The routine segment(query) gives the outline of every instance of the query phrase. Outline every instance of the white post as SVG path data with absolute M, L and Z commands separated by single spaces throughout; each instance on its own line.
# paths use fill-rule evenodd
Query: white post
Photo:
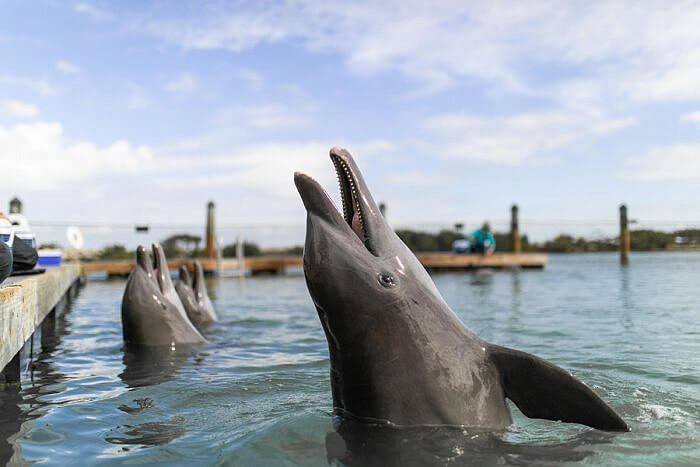
M 237 237 L 236 242 L 236 256 L 239 269 L 241 275 L 245 274 L 244 273 L 244 247 L 243 242 L 240 237 Z

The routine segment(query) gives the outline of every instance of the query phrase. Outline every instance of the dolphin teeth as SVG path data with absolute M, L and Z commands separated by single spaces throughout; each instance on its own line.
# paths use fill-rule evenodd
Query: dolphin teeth
M 352 228 L 353 216 L 356 212 L 363 236 L 366 236 L 365 223 L 359 201 L 359 195 L 354 178 L 347 164 L 341 159 L 337 157 L 331 157 L 335 167 L 340 189 L 341 200 L 343 207 L 343 217 Z M 360 238 L 364 242 L 366 238 Z

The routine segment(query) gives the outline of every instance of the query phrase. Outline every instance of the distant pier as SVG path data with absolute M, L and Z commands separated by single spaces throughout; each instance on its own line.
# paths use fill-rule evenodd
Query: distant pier
M 0 287 L 0 383 L 16 381 L 19 377 L 19 352 L 27 341 L 50 313 L 66 304 L 77 290 L 81 276 L 81 268 L 79 264 L 67 264 L 59 267 L 48 269 L 45 273 L 34 275 L 10 277 Z
M 548 258 L 546 254 L 526 254 L 498 253 L 488 256 L 477 254 L 461 254 L 434 252 L 436 253 L 419 253 L 415 255 L 427 270 L 464 270 L 482 268 L 524 268 L 541 269 L 546 265 Z M 206 273 L 214 273 L 218 271 L 240 270 L 249 271 L 253 274 L 260 273 L 280 273 L 291 267 L 299 267 L 303 265 L 302 256 L 259 256 L 257 257 L 247 257 L 241 260 L 225 258 L 220 260 L 208 258 L 198 258 L 203 268 Z M 83 274 L 96 273 L 104 273 L 111 277 L 127 276 L 134 267 L 134 261 L 125 260 L 121 261 L 98 261 L 82 263 Z M 184 264 L 191 267 L 192 259 L 168 260 L 168 267 L 172 272 Z

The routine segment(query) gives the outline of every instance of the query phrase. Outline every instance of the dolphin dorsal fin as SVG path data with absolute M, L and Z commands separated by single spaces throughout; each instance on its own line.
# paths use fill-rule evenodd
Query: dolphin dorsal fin
M 522 413 L 529 417 L 578 423 L 602 430 L 613 431 L 629 431 L 628 427 L 621 417 L 588 386 L 563 369 L 543 359 L 527 353 L 504 347 L 490 345 L 488 350 L 491 359 L 500 373 L 505 396 L 516 404 Z

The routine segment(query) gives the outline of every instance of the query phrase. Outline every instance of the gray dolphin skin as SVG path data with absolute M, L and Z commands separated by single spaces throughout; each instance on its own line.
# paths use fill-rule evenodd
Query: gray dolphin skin
M 147 251 L 140 245 L 137 250 L 137 262 L 128 279 L 122 302 L 122 322 L 124 341 L 130 344 L 147 345 L 199 344 L 207 341 L 189 320 L 171 281 L 164 252 L 158 243 L 152 246 L 155 268 Z
M 297 172 L 293 178 L 307 211 L 307 227 L 303 261 L 307 285 L 327 338 L 331 365 L 330 376 L 335 413 L 354 419 L 371 422 L 386 422 L 402 426 L 427 425 L 456 425 L 487 431 L 503 430 L 513 422 L 505 398 L 510 399 L 528 417 L 579 423 L 603 430 L 628 431 L 628 425 L 595 392 L 568 372 L 547 361 L 526 353 L 488 343 L 467 329 L 443 299 L 425 269 L 385 221 L 372 197 L 354 160 L 346 150 L 334 147 L 329 153 L 339 179 L 343 212 L 342 216 L 321 186 L 311 177 Z
M 194 278 L 190 275 L 189 271 L 185 265 L 180 266 L 179 271 L 179 278 L 175 285 L 175 289 L 183 305 L 187 315 L 191 322 L 201 331 L 208 325 L 218 320 L 212 304 L 208 296 L 205 285 L 202 267 L 198 260 L 195 264 Z
M 209 322 L 214 322 L 218 320 L 215 310 L 207 292 L 203 269 L 201 264 L 199 261 L 195 261 L 194 266 L 194 275 L 192 284 L 199 309 Z

